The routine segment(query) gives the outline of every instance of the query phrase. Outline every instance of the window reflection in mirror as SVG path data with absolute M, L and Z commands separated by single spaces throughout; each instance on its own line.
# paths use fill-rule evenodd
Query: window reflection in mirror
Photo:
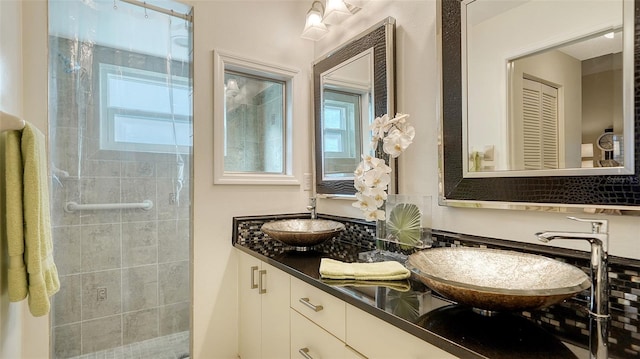
M 632 55 L 623 52 L 632 41 L 632 34 L 623 35 L 623 1 L 554 2 L 533 0 L 521 1 L 498 1 L 470 0 L 463 3 L 463 50 L 466 54 L 462 69 L 465 76 L 465 151 L 463 155 L 467 176 L 486 175 L 474 172 L 500 171 L 500 176 L 530 175 L 526 171 L 550 170 L 549 174 L 571 175 L 575 173 L 565 170 L 589 167 L 621 167 L 625 165 L 624 136 L 632 133 L 624 128 L 632 128 L 631 100 L 624 105 L 625 92 L 632 93 L 633 80 L 624 81 L 623 64 L 631 67 Z M 610 149 L 603 148 L 600 138 L 606 133 L 604 140 L 615 139 Z
M 364 148 L 370 141 L 370 133 L 368 129 L 371 120 L 373 95 L 372 50 L 368 49 L 322 74 L 321 79 L 323 88 L 322 99 L 322 138 L 323 160 L 323 178 L 328 180 L 335 179 L 353 179 L 353 173 L 361 159 Z
M 361 126 L 361 111 L 360 106 L 363 95 L 356 93 L 341 92 L 325 89 L 323 108 L 324 113 L 323 134 L 324 161 L 325 177 L 331 178 L 336 177 L 353 178 L 353 172 L 360 160 L 362 149 L 360 138 Z
M 225 172 L 273 173 L 278 174 L 284 173 L 285 167 L 285 88 L 286 82 L 228 70 L 224 72 L 225 90 L 225 105 L 224 166 Z

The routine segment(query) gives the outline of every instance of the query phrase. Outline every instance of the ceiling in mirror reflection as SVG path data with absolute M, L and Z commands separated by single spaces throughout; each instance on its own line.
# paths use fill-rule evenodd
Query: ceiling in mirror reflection
M 462 8 L 463 64 L 463 88 L 464 145 L 463 159 L 466 177 L 486 176 L 493 172 L 514 176 L 525 175 L 531 170 L 549 170 L 556 176 L 560 170 L 624 165 L 624 144 L 625 128 L 630 128 L 632 119 L 625 119 L 624 91 L 632 91 L 632 82 L 625 84 L 622 77 L 623 23 L 622 1 L 553 2 L 536 0 L 524 1 L 494 1 L 477 0 L 464 2 Z M 598 144 L 599 136 L 612 132 L 615 136 L 617 152 L 602 149 Z M 585 158 L 582 149 L 590 145 L 594 147 L 593 156 Z M 632 36 L 626 36 L 627 41 L 632 41 Z

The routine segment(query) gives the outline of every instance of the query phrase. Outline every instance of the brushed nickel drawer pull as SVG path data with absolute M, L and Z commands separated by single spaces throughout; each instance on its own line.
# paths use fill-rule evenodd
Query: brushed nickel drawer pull
M 258 266 L 253 266 L 249 269 L 251 269 L 251 282 L 250 289 L 254 289 L 258 288 L 258 285 L 255 280 L 255 273 L 258 269 Z
M 309 353 L 309 349 L 305 347 L 306 348 L 299 349 L 298 353 L 299 352 L 303 358 L 308 359 L 313 359 L 313 358 Z
M 267 291 L 266 286 L 263 280 L 263 279 L 266 275 L 267 270 L 260 270 L 259 272 L 258 270 L 259 276 L 259 294 L 265 294 Z
M 323 306 L 321 305 L 316 305 L 312 304 L 309 300 L 309 298 L 301 298 L 300 297 L 299 302 L 303 304 L 307 307 L 315 311 L 316 312 L 323 310 Z

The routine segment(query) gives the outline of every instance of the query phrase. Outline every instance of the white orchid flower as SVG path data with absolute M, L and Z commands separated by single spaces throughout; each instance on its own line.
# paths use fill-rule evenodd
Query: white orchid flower
M 412 142 L 412 138 L 411 134 L 404 133 L 397 129 L 393 129 L 395 130 L 390 131 L 388 135 L 384 139 L 383 150 L 392 157 L 395 158 L 399 156 Z
M 362 154 L 361 158 L 362 158 L 361 164 L 363 165 L 363 169 L 365 172 L 369 170 L 374 167 L 373 162 L 374 161 L 373 158 L 376 158 L 368 154 Z
M 407 136 L 409 136 L 410 140 L 413 140 L 415 136 L 415 128 L 412 126 L 408 124 L 407 124 L 403 130 L 402 132 Z
M 356 195 L 357 201 L 352 204 L 352 206 L 353 206 L 360 209 L 364 212 L 366 213 L 368 212 L 375 211 L 378 207 L 374 198 L 367 196 L 362 193 L 356 193 Z
M 354 186 L 357 191 L 363 193 L 367 191 L 368 189 L 368 187 L 365 182 L 363 176 L 358 176 L 360 177 L 354 177 Z
M 383 138 L 385 133 L 388 132 L 392 125 L 392 124 L 387 113 L 385 115 L 375 118 L 373 122 L 370 126 L 372 132 L 372 136 L 374 140 L 374 142 L 378 140 Z
M 368 154 L 363 154 L 362 157 L 363 169 L 365 172 L 378 167 L 386 165 L 385 161 L 384 160 Z
M 365 211 L 365 220 L 368 221 L 385 220 L 386 216 L 385 217 L 385 212 L 381 210 L 375 210 L 373 211 Z
M 372 156 L 370 158 L 371 167 L 374 168 L 378 168 L 383 166 L 386 165 L 385 160 Z
M 387 199 L 387 195 L 386 188 L 376 187 L 372 187 L 374 188 L 368 188 L 366 192 L 367 196 L 368 196 L 374 199 L 376 203 L 376 207 L 378 208 L 383 205 L 384 201 Z
M 364 183 L 369 187 L 373 188 L 373 187 L 386 189 L 391 180 L 389 173 L 387 173 L 385 168 L 380 167 L 369 170 L 365 173 L 364 178 Z
M 367 221 L 385 220 L 385 211 L 380 209 L 384 204 L 387 198 L 387 189 L 390 182 L 392 169 L 388 165 L 385 160 L 369 154 L 362 154 L 362 160 L 354 171 L 354 186 L 357 191 L 356 195 L 357 201 L 351 205 L 362 210 Z M 415 136 L 415 128 L 408 123 L 409 114 L 396 113 L 395 117 L 391 118 L 386 114 L 374 119 L 370 126 L 372 137 L 371 146 L 373 150 L 377 150 L 378 146 L 382 145 L 382 150 L 393 158 L 398 157 L 412 142 Z
M 362 177 L 365 171 L 364 167 L 364 163 L 362 162 L 360 162 L 356 168 L 354 172 L 354 176 L 357 177 Z
M 396 115 L 393 120 L 394 120 L 394 123 L 399 124 L 405 124 L 409 116 L 409 114 L 396 113 Z

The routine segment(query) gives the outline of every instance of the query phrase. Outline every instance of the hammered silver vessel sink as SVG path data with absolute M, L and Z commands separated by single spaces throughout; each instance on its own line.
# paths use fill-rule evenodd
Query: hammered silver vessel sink
M 457 302 L 488 313 L 504 311 L 515 311 L 539 309 L 558 303 L 590 287 L 590 278 L 579 268 L 553 259 L 537 255 L 505 250 L 465 247 L 450 247 L 424 250 L 410 255 L 405 266 L 422 282 L 441 295 Z
M 300 250 L 312 246 L 319 244 L 333 237 L 345 229 L 344 224 L 336 221 L 321 219 L 288 219 L 265 223 L 262 225 L 261 230 L 271 237 L 285 244 L 295 247 Z

